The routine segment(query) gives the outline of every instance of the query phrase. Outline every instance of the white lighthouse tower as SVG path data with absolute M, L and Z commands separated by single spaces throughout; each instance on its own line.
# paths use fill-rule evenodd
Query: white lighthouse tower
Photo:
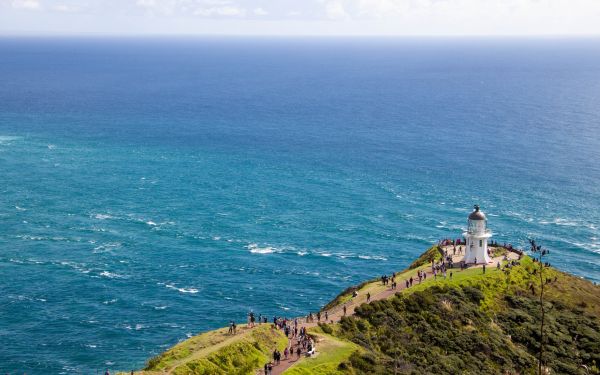
M 487 244 L 488 240 L 492 235 L 491 231 L 486 228 L 487 220 L 483 212 L 481 212 L 479 206 L 475 204 L 474 211 L 468 216 L 468 228 L 463 234 L 466 240 L 466 248 L 464 260 L 465 263 L 477 263 L 479 264 L 491 262 L 487 249 Z

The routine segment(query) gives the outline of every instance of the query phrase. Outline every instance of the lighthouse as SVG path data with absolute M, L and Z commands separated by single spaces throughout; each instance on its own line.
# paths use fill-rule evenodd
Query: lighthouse
M 474 209 L 468 217 L 468 226 L 463 235 L 466 240 L 466 250 L 464 259 L 465 263 L 479 263 L 477 264 L 488 263 L 491 261 L 487 250 L 487 244 L 488 240 L 492 235 L 491 231 L 486 227 L 487 221 L 485 214 L 481 211 L 479 206 L 475 204 Z

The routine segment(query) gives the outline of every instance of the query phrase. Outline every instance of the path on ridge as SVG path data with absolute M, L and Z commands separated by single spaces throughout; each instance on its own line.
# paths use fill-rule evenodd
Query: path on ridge
M 355 308 L 363 303 L 367 304 L 365 295 L 360 295 L 343 304 L 338 305 L 327 311 L 329 320 L 328 324 L 332 322 L 338 323 L 344 315 L 343 310 L 344 305 L 347 308 L 346 315 L 353 315 Z M 370 302 L 386 299 L 398 292 L 407 289 L 404 280 L 397 280 L 397 289 L 392 289 L 389 287 L 378 293 L 371 295 Z M 282 359 L 279 365 L 273 365 L 272 375 L 281 375 L 294 364 L 303 358 L 304 354 L 299 358 L 294 355 L 290 355 L 287 360 Z M 311 328 L 317 326 L 319 322 L 306 322 L 304 317 L 298 319 L 298 330 L 300 327 Z M 434 279 L 433 274 L 431 270 L 431 266 L 424 267 L 427 278 L 423 282 Z M 298 344 L 297 338 L 289 338 L 288 347 L 296 348 Z M 510 250 L 507 254 L 509 260 L 514 260 L 518 259 L 518 255 Z M 462 260 L 463 254 L 453 255 L 453 262 L 458 263 Z M 495 265 L 499 261 L 503 261 L 504 256 L 499 256 L 492 259 L 491 265 Z M 441 249 L 447 250 L 450 255 L 453 246 L 445 246 Z M 469 268 L 482 268 L 482 264 L 470 265 Z M 258 374 L 264 374 L 263 370 L 259 370 Z M 464 246 L 460 246 L 456 249 L 462 247 L 464 253 Z M 418 278 L 415 280 L 419 286 Z M 323 310 L 322 317 L 326 313 Z

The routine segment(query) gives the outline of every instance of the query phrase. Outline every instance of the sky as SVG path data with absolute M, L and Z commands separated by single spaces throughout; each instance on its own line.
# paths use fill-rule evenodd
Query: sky
M 299 35 L 353 36 L 363 35 L 434 36 L 491 36 L 600 35 L 600 0 L 0 0 L 0 35 L 193 35 L 261 35 L 276 36 Z

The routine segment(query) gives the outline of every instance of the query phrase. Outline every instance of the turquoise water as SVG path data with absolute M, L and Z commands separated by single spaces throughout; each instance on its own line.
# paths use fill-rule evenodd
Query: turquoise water
M 0 39 L 0 371 L 41 373 L 94 373 L 98 370 L 140 368 L 144 360 L 192 334 L 224 325 L 230 318 L 243 319 L 247 312 L 293 316 L 316 310 L 348 285 L 403 268 L 437 239 L 459 236 L 472 205 L 478 203 L 487 214 L 496 240 L 523 246 L 531 236 L 552 250 L 551 262 L 562 269 L 600 282 L 600 44 L 597 40 L 321 39 Z

